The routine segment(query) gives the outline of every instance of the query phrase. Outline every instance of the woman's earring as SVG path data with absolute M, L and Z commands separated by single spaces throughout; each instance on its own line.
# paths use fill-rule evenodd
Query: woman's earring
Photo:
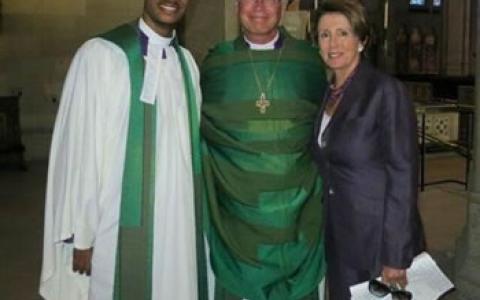
M 358 48 L 358 52 L 362 52 L 364 50 L 364 46 L 362 45 L 361 44 Z

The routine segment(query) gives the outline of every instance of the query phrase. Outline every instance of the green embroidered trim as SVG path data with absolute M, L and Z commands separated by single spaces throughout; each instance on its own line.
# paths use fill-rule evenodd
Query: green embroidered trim
M 122 198 L 117 253 L 114 293 L 114 300 L 140 299 L 145 300 L 151 299 L 152 287 L 153 241 L 155 190 L 155 173 L 156 107 L 140 101 L 140 94 L 143 86 L 144 60 L 141 51 L 138 32 L 135 24 L 125 24 L 101 36 L 118 45 L 127 55 L 129 66 L 131 89 L 131 95 L 128 136 L 122 188 Z M 208 300 L 208 294 L 202 223 L 202 188 L 199 119 L 194 87 L 188 64 L 182 51 L 175 40 L 174 45 L 181 63 L 189 109 L 190 128 L 192 148 L 192 163 L 194 174 L 196 230 L 198 285 L 198 300 Z

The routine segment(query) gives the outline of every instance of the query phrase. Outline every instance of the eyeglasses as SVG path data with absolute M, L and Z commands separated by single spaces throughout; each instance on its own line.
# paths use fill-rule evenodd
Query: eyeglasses
M 369 291 L 371 294 L 379 298 L 384 297 L 389 294 L 391 294 L 393 300 L 411 300 L 412 298 L 412 293 L 408 291 L 389 286 L 377 280 L 374 279 L 369 281 L 369 286 L 368 284 Z

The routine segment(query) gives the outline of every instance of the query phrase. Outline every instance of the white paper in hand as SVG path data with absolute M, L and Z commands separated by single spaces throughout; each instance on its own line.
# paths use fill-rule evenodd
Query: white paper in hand
M 452 283 L 440 269 L 428 253 L 423 252 L 414 259 L 411 267 L 407 271 L 408 286 L 405 288 L 412 293 L 414 300 L 435 300 L 454 287 Z M 390 295 L 383 298 L 378 298 L 370 294 L 368 290 L 368 282 L 364 282 L 350 287 L 353 300 L 375 300 L 379 299 L 386 300 L 391 299 Z

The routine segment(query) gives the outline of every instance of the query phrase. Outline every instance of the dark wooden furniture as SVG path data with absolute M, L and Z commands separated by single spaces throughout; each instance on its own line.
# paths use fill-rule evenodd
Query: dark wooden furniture
M 16 95 L 6 96 L 0 96 L 0 166 L 10 166 L 14 165 L 22 170 L 26 170 L 26 165 L 24 159 L 24 154 L 25 148 L 21 141 L 21 135 L 19 115 L 19 100 L 22 94 L 20 93 Z

